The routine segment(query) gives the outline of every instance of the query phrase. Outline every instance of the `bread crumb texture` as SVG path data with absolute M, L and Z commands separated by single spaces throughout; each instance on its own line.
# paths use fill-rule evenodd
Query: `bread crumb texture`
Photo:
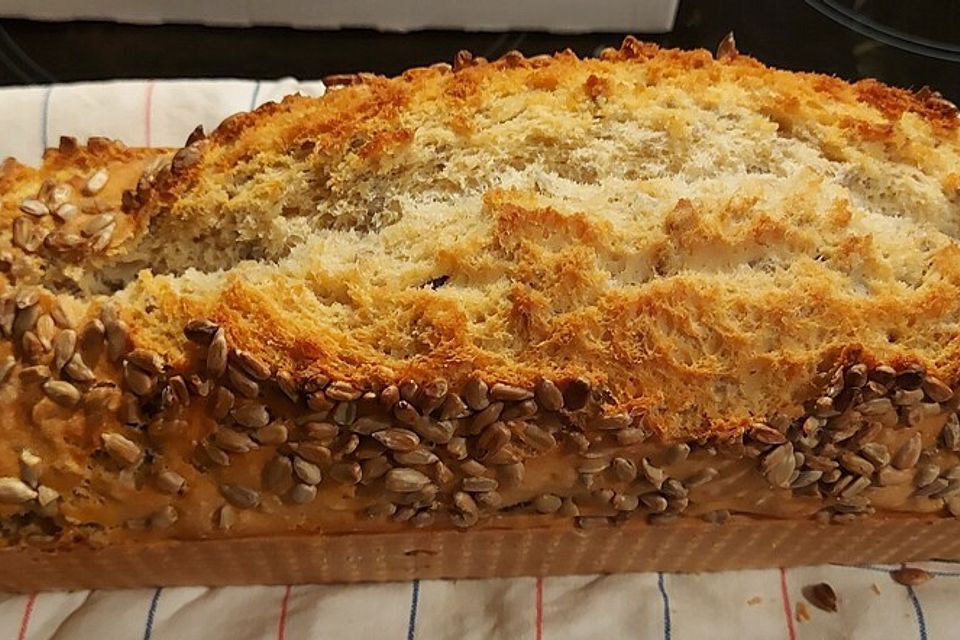
M 530 388 L 539 379 L 588 379 L 617 411 L 646 412 L 648 426 L 668 438 L 691 438 L 740 427 L 777 412 L 798 415 L 815 392 L 816 374 L 843 362 L 919 364 L 951 385 L 957 380 L 960 295 L 960 150 L 956 110 L 932 91 L 912 93 L 867 80 L 851 84 L 832 77 L 771 69 L 746 56 L 665 50 L 629 38 L 622 48 L 585 61 L 568 52 L 526 60 L 514 54 L 492 63 L 462 55 L 456 65 L 411 70 L 394 79 L 363 75 L 319 98 L 294 96 L 233 117 L 181 150 L 130 149 L 102 140 L 50 150 L 38 171 L 8 160 L 0 171 L 3 248 L 11 259 L 5 275 L 9 284 L 33 279 L 72 296 L 69 306 L 81 318 L 110 302 L 130 328 L 134 346 L 152 348 L 175 366 L 187 367 L 192 355 L 182 329 L 190 319 L 207 318 L 223 327 L 231 344 L 303 379 L 321 375 L 373 390 L 406 379 L 446 379 L 456 391 L 473 375 Z M 112 176 L 96 202 L 119 216 L 109 245 L 94 255 L 25 254 L 12 243 L 12 221 L 45 180 L 88 175 L 103 166 Z

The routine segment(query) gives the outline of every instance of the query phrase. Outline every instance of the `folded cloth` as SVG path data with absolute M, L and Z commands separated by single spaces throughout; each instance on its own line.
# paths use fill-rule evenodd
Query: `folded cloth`
M 820 567 L 691 575 L 667 574 L 506 579 L 292 587 L 182 588 L 0 596 L 0 637 L 20 640 L 112 638 L 245 640 L 311 638 L 429 638 L 454 640 L 480 638 L 578 639 L 583 638 L 700 639 L 927 639 L 960 637 L 953 614 L 960 591 L 960 564 L 922 563 L 934 579 L 911 588 L 892 581 L 888 567 Z M 296 92 L 317 96 L 323 92 L 322 82 L 276 81 L 134 81 L 0 89 L 0 158 L 12 155 L 25 162 L 37 163 L 45 146 L 55 145 L 62 134 L 84 139 L 96 135 L 121 139 L 129 145 L 180 146 L 198 123 L 210 131 L 226 116 Z M 802 594 L 805 587 L 823 582 L 830 584 L 838 596 L 837 612 L 817 610 Z

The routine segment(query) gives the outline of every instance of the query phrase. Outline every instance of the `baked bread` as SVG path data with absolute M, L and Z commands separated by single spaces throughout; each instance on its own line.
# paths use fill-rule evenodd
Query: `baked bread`
M 454 64 L 411 70 L 396 79 L 351 75 L 320 99 L 295 96 L 228 119 L 206 137 L 199 129 L 182 149 L 132 149 L 105 139 L 62 140 L 37 170 L 8 159 L 1 167 L 0 526 L 3 544 L 68 545 L 430 527 L 518 527 L 545 521 L 590 527 L 637 519 L 815 518 L 837 522 L 895 514 L 960 514 L 960 433 L 954 389 L 960 374 L 960 121 L 955 107 L 935 93 L 770 69 L 724 44 L 720 52 L 663 50 L 628 37 L 621 48 L 584 61 L 569 52 L 526 59 L 514 52 L 493 63 L 461 53 Z

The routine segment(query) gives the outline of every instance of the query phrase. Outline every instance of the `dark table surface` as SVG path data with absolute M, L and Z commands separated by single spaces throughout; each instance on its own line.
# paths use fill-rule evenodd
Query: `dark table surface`
M 282 28 L 214 28 L 185 25 L 142 26 L 97 22 L 52 23 L 5 19 L 0 20 L 0 84 L 21 84 L 119 78 L 224 77 L 269 79 L 289 75 L 308 80 L 330 74 L 365 70 L 392 75 L 409 67 L 450 60 L 462 48 L 493 59 L 514 48 L 530 55 L 570 48 L 582 55 L 593 55 L 603 47 L 619 45 L 624 33 L 570 35 L 535 32 L 482 33 L 449 31 L 428 31 L 403 34 L 364 30 L 316 31 Z M 776 67 L 819 71 L 850 79 L 873 76 L 892 84 L 912 88 L 929 85 L 956 102 L 960 99 L 960 1 L 946 0 L 681 0 L 675 30 L 669 34 L 636 35 L 666 46 L 713 48 L 726 32 L 734 30 L 740 50 Z

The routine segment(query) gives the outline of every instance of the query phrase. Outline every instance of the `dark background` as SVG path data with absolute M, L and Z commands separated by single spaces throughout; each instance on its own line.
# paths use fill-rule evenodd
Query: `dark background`
M 187 25 L 141 26 L 96 22 L 52 23 L 0 19 L 0 85 L 119 78 L 225 77 L 269 79 L 288 75 L 310 80 L 334 73 L 361 71 L 395 74 L 406 68 L 449 60 L 462 48 L 493 59 L 514 48 L 530 56 L 569 47 L 581 55 L 593 55 L 603 47 L 619 45 L 624 33 L 571 35 L 536 32 L 484 33 L 430 31 L 401 34 L 367 30 L 313 31 L 284 28 L 213 28 Z M 638 35 L 666 46 L 714 48 L 726 32 L 734 30 L 740 51 L 782 68 L 821 71 L 849 79 L 871 76 L 892 84 L 912 88 L 928 85 L 960 102 L 960 0 L 682 0 L 674 32 L 660 35 Z M 892 39 L 887 36 L 877 36 L 877 30 L 897 30 Z M 837 7 L 847 11 L 857 22 L 838 14 Z M 865 20 L 876 28 L 863 28 Z

